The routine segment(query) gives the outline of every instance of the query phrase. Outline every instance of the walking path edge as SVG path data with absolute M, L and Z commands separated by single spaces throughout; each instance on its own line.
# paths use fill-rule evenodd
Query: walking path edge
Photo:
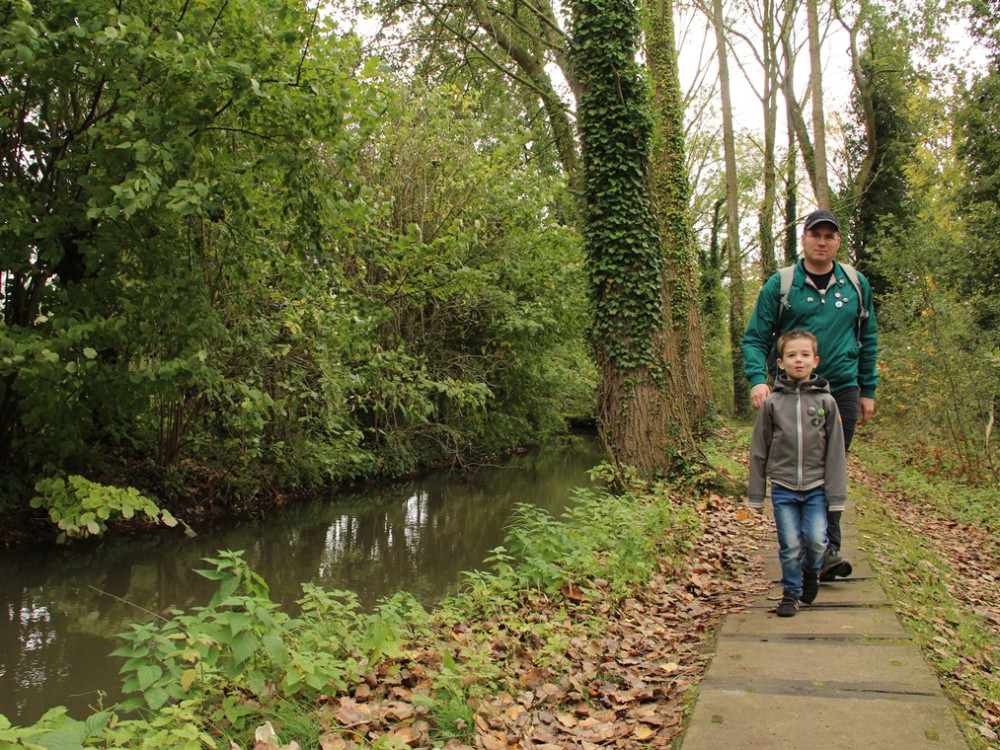
M 912 637 L 902 626 L 872 568 L 859 549 L 853 506 L 849 504 L 843 519 L 843 552 L 855 567 L 851 577 L 822 584 L 815 604 L 801 607 L 795 617 L 778 618 L 774 611 L 781 594 L 776 535 L 771 534 L 771 546 L 766 550 L 765 575 L 774 585 L 741 611 L 727 615 L 718 634 L 715 653 L 699 688 L 690 722 L 679 746 L 683 750 L 784 750 L 806 746 L 823 750 L 920 750 L 969 750 L 952 706 Z

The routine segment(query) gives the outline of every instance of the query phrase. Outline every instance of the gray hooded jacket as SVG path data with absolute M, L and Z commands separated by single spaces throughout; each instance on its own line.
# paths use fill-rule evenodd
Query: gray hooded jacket
M 829 511 L 842 511 L 846 502 L 847 488 L 846 458 L 842 425 L 836 403 L 825 380 L 815 375 L 807 381 L 793 381 L 782 375 L 776 379 L 773 391 L 758 411 L 751 442 L 748 496 L 752 507 L 762 508 L 767 491 L 766 478 L 791 490 L 802 491 L 824 486 Z

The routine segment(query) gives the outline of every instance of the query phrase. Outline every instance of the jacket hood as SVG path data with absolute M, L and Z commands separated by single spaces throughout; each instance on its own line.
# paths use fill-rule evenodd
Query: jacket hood
M 809 380 L 803 381 L 794 381 L 790 379 L 785 375 L 779 375 L 774 382 L 773 390 L 792 393 L 798 390 L 805 392 L 823 392 L 830 393 L 828 380 L 814 374 Z

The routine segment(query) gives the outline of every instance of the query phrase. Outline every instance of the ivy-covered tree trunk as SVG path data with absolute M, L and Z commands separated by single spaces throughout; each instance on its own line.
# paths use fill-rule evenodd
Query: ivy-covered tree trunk
M 649 0 L 645 5 L 646 56 L 652 81 L 652 104 L 657 123 L 652 170 L 653 182 L 664 260 L 662 289 L 664 308 L 677 348 L 684 358 L 689 413 L 696 431 L 715 415 L 710 381 L 703 352 L 703 342 L 693 270 L 694 240 L 689 213 L 691 189 L 685 158 L 684 110 L 680 87 L 674 29 L 672 0 Z
M 651 126 L 646 88 L 635 62 L 638 22 L 636 6 L 629 0 L 584 0 L 573 4 L 572 54 L 582 87 L 579 109 L 586 205 L 584 233 L 593 311 L 593 340 L 600 377 L 598 412 L 601 433 L 616 468 L 634 467 L 641 476 L 676 475 L 689 470 L 692 458 L 700 455 L 694 440 L 686 403 L 683 360 L 665 314 L 664 263 L 656 219 L 650 201 L 649 159 Z
M 797 219 L 797 196 L 798 188 L 797 165 L 798 152 L 796 136 L 790 108 L 785 110 L 788 120 L 788 146 L 785 164 L 785 188 L 784 221 L 785 230 L 783 244 L 784 248 L 783 265 L 790 265 L 796 262 L 798 253 L 799 245 Z

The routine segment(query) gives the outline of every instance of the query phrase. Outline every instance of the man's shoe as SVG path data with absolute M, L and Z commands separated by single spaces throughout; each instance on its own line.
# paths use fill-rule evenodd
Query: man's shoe
M 824 555 L 823 562 L 819 572 L 819 581 L 827 582 L 834 581 L 836 577 L 847 577 L 852 574 L 853 568 L 850 562 L 840 556 L 835 552 L 831 553 L 829 552 Z
M 811 605 L 815 600 L 818 594 L 819 585 L 818 577 L 816 572 L 809 572 L 803 571 L 803 577 L 802 594 L 799 599 L 806 605 Z
M 794 617 L 798 608 L 798 598 L 786 591 L 783 595 L 782 599 L 776 609 L 776 614 L 780 617 Z

